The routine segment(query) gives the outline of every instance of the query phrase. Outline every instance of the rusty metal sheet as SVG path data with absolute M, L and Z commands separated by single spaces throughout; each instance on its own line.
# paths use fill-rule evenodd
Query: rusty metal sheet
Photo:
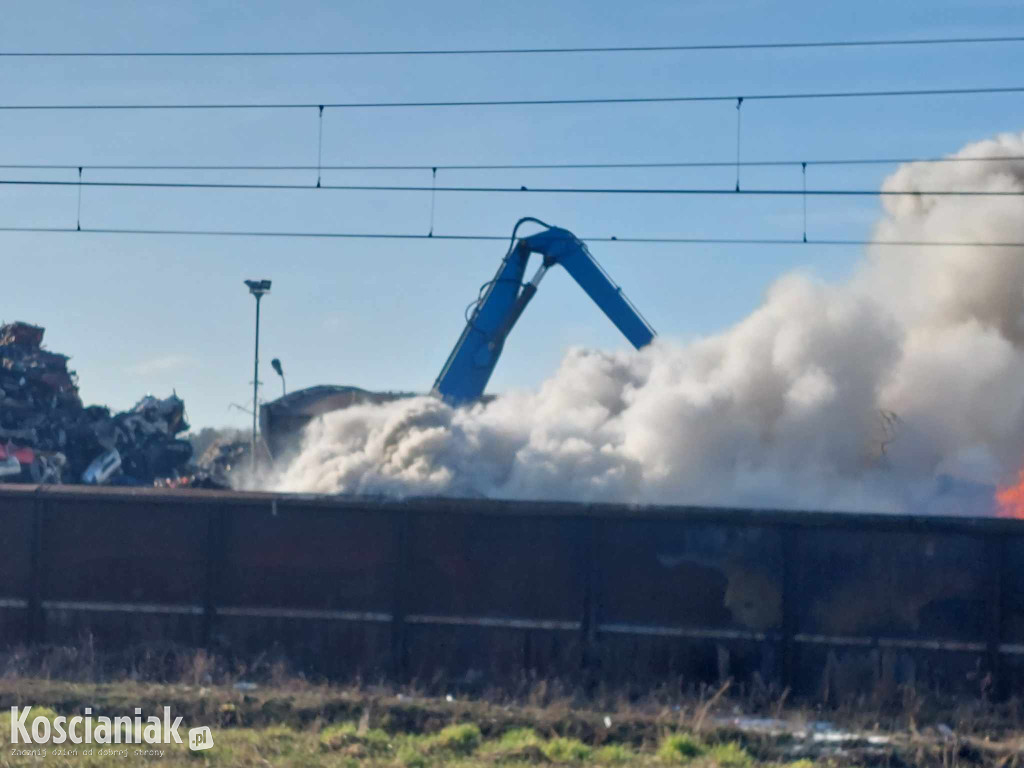
M 0 602 L 0 648 L 7 648 L 23 644 L 28 634 L 28 616 L 27 601 L 5 599 Z
M 811 636 L 884 638 L 888 639 L 929 638 L 946 640 L 985 641 L 987 636 L 986 591 L 990 579 L 984 540 L 978 535 L 865 531 L 852 529 L 843 531 L 795 531 L 797 632 Z
M 408 569 L 408 602 L 418 614 L 580 621 L 586 572 L 584 530 L 581 520 L 423 513 L 411 515 L 409 539 L 411 543 Z
M 599 593 L 601 625 L 644 628 L 661 627 L 719 628 L 762 633 L 780 628 L 782 619 L 782 546 L 779 532 L 767 527 L 676 521 L 632 521 L 618 520 L 605 522 L 599 545 Z
M 31 577 L 34 504 L 42 502 L 40 631 L 33 638 L 76 645 L 91 635 L 98 653 L 117 647 L 208 645 L 243 666 L 255 658 L 280 659 L 291 668 L 329 677 L 402 675 L 424 680 L 450 679 L 466 686 L 518 682 L 535 675 L 648 685 L 675 677 L 689 685 L 730 676 L 742 681 L 793 682 L 803 691 L 880 690 L 915 680 L 967 693 L 979 691 L 993 672 L 1012 688 L 1024 679 L 1024 522 L 1000 520 L 961 520 L 760 511 L 626 507 L 436 499 L 373 501 L 364 499 L 110 489 L 0 489 L 1 574 L 19 595 L 0 595 L 0 643 L 25 642 L 32 630 Z
M 42 520 L 41 595 L 43 600 L 185 605 L 202 603 L 205 583 L 207 547 L 207 510 L 197 507 L 184 509 L 164 504 L 106 504 L 97 499 L 75 504 L 48 503 Z
M 392 609 L 396 565 L 394 515 L 375 509 L 335 509 L 297 505 L 281 506 L 262 504 L 223 509 L 224 516 L 218 580 L 215 599 L 219 606 L 312 608 L 356 612 L 388 612 Z
M 1004 538 L 1004 551 L 1002 569 L 1002 639 L 1008 643 L 1020 645 L 1024 652 L 1024 535 Z
M 0 498 L 0 598 L 28 598 L 30 586 L 31 546 L 34 508 L 38 500 L 31 495 Z

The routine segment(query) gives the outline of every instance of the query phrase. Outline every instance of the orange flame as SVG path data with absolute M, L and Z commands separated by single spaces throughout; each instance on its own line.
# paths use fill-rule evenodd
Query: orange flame
M 1020 469 L 1015 485 L 998 488 L 995 495 L 997 506 L 996 513 L 997 517 L 1024 519 L 1024 469 Z

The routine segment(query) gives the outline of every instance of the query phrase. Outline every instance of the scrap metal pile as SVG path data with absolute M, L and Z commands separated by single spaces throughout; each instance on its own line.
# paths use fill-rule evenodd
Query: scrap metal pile
M 178 477 L 184 473 L 193 453 L 191 443 L 176 436 L 188 430 L 183 403 L 175 394 L 162 400 L 147 394 L 129 411 L 112 414 L 107 407 L 83 405 L 78 392 L 76 374 L 67 368 L 68 357 L 42 349 L 44 328 L 19 322 L 0 326 L 0 481 L 42 483 L 47 482 L 137 485 L 152 485 L 157 478 Z
M 197 461 L 186 469 L 187 473 L 180 472 L 173 476 L 157 478 L 154 484 L 159 487 L 174 488 L 230 489 L 235 486 L 232 481 L 234 474 L 249 466 L 250 449 L 248 440 L 241 440 L 226 438 L 214 442 L 202 454 Z

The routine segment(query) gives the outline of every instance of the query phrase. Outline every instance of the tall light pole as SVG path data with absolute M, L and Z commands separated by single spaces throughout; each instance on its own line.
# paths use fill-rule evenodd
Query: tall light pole
M 258 416 L 258 394 L 259 338 L 260 299 L 271 290 L 271 281 L 266 279 L 260 280 L 244 280 L 245 284 L 256 301 L 255 333 L 254 369 L 253 392 L 253 423 L 251 443 L 251 470 L 253 479 L 255 479 L 256 471 L 256 459 Z

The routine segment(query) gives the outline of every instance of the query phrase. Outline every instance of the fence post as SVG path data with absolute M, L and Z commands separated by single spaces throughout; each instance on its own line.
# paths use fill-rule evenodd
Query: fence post
M 408 681 L 409 670 L 405 616 L 407 612 L 408 594 L 408 578 L 410 554 L 409 546 L 411 515 L 409 509 L 400 509 L 394 513 L 392 520 L 395 561 L 394 592 L 392 606 L 392 673 L 394 681 L 401 683 Z
M 44 499 L 41 487 L 36 490 L 34 497 L 30 543 L 30 562 L 29 587 L 26 628 L 26 639 L 29 644 L 38 643 L 44 640 L 45 629 L 42 608 L 42 543 L 43 521 L 47 503 Z
M 224 550 L 223 544 L 224 514 L 223 508 L 218 505 L 207 506 L 207 529 L 206 564 L 203 605 L 202 636 L 202 644 L 206 649 L 211 646 L 216 617 L 219 578 L 222 573 Z
M 603 521 L 594 514 L 593 508 L 588 508 L 587 517 L 584 521 L 584 587 L 581 617 L 581 665 L 588 685 L 596 679 L 595 674 L 600 664 L 597 636 L 597 632 L 600 619 L 599 570 L 599 545 L 603 532 Z
M 995 697 L 1001 699 L 1005 697 L 1007 690 L 1002 674 L 1000 647 L 1002 639 L 1002 628 L 1003 573 L 1005 564 L 1005 548 L 1003 538 L 997 535 L 989 534 L 984 537 L 984 545 L 988 579 L 985 601 L 986 609 L 986 632 L 988 664 L 993 683 Z
M 784 687 L 793 689 L 796 675 L 797 651 L 795 639 L 798 626 L 798 578 L 797 563 L 798 551 L 796 537 L 799 530 L 793 526 L 784 524 L 778 528 L 781 541 L 782 563 L 781 630 L 782 634 L 782 682 Z

